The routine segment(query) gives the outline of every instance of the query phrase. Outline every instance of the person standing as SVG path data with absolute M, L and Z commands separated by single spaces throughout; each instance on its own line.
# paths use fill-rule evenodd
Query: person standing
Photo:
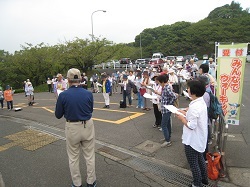
M 168 146 L 166 147 L 168 147 L 172 145 L 171 138 L 171 112 L 164 107 L 164 105 L 173 105 L 174 101 L 177 97 L 172 88 L 168 83 L 168 75 L 166 74 L 164 75 L 160 75 L 158 78 L 158 80 L 161 86 L 162 86 L 161 99 L 161 109 L 162 117 L 161 126 L 164 137 L 163 141 L 165 142 L 160 146 L 162 147 Z
M 2 87 L 0 85 L 0 98 L 1 108 L 2 110 L 4 105 L 3 104 L 4 98 L 4 94 L 2 90 Z
M 135 81 L 135 76 L 133 70 L 129 70 L 129 76 L 128 74 L 127 79 L 131 81 L 133 84 Z M 132 89 L 131 91 L 131 98 L 133 101 L 134 98 L 134 94 Z
M 52 85 L 51 87 L 52 82 L 50 78 L 47 79 L 48 92 L 52 92 Z
M 31 82 L 27 82 L 28 87 L 27 87 L 25 91 L 28 98 L 28 105 L 31 106 L 34 104 L 34 99 L 33 101 L 34 95 L 34 89 Z
M 151 80 L 150 80 L 148 71 L 144 71 L 143 74 L 143 80 L 141 84 L 142 86 L 140 90 L 142 96 L 144 95 L 143 92 L 145 93 L 150 90 L 146 89 L 147 86 L 149 86 Z M 143 96 L 144 100 L 144 106 L 143 110 L 149 111 L 150 110 L 152 109 L 148 108 L 148 106 L 147 99 L 144 97 Z
M 132 104 L 131 92 L 133 91 L 132 87 L 133 89 L 134 83 L 130 80 L 129 80 L 127 75 L 123 75 L 123 101 L 126 107 L 127 107 L 126 102 L 126 98 L 128 98 L 129 106 L 130 108 Z
M 102 91 L 105 102 L 105 106 L 102 108 L 110 108 L 110 100 L 109 95 L 111 90 L 111 86 L 110 82 L 107 77 L 107 75 L 103 75 L 101 76 L 102 80 L 101 83 L 102 87 Z
M 143 97 L 140 92 L 141 87 L 141 83 L 143 80 L 141 72 L 138 72 L 137 75 L 135 82 L 135 84 L 137 88 L 138 91 L 137 96 L 138 100 L 136 109 L 137 108 L 141 108 L 142 109 L 144 108 Z
M 13 93 L 11 88 L 8 84 L 6 87 L 6 90 L 4 92 L 4 98 L 7 103 L 7 108 L 9 111 L 13 109 Z
M 157 98 L 156 99 L 152 99 L 153 106 L 154 110 L 155 120 L 155 124 L 153 125 L 154 129 L 156 126 L 159 130 L 161 127 L 161 123 L 162 119 L 161 108 L 159 107 L 160 103 L 160 97 L 162 90 L 162 86 L 159 84 L 158 77 L 157 75 L 155 78 L 155 83 L 153 85 L 154 92 L 152 92 L 152 96 L 157 96 Z
M 207 142 L 208 131 L 207 124 L 208 121 L 207 106 L 203 98 L 203 96 L 206 90 L 205 83 L 199 80 L 192 80 L 187 82 L 188 93 L 192 100 L 190 103 L 187 111 L 179 110 L 183 115 L 176 115 L 179 120 L 183 123 L 183 127 L 182 142 L 184 146 L 186 157 L 190 166 L 193 177 L 193 182 L 192 187 L 198 187 L 203 185 L 208 185 L 207 172 L 207 168 L 203 154 L 206 148 Z
M 62 74 L 58 74 L 57 78 L 56 87 L 56 99 L 57 99 L 59 94 L 66 89 L 67 89 L 67 85 L 65 81 L 64 82 Z
M 56 118 L 60 119 L 63 115 L 66 120 L 65 130 L 66 138 L 66 144 L 67 152 L 69 160 L 69 165 L 72 181 L 72 187 L 82 187 L 82 182 L 81 175 L 79 165 L 79 158 L 81 150 L 83 151 L 83 155 L 85 159 L 87 168 L 87 187 L 96 187 L 95 159 L 95 132 L 92 117 L 94 101 L 93 99 L 93 95 L 89 90 L 84 89 L 80 86 L 81 74 L 78 69 L 73 68 L 68 70 L 67 76 L 69 83 L 69 89 L 61 93 L 58 98 L 56 105 L 55 114 Z

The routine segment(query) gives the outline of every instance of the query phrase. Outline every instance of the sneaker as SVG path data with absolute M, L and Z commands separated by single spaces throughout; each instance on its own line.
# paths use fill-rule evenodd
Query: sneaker
M 164 143 L 166 141 L 164 137 L 163 139 L 160 140 L 160 143 Z
M 108 106 L 107 104 L 106 108 L 110 108 L 109 104 Z
M 136 106 L 136 108 L 139 108 L 139 106 Z
M 102 108 L 107 108 L 107 105 L 106 105 Z
M 162 147 L 168 147 L 172 145 L 172 143 L 170 142 L 165 141 L 161 146 Z
M 88 184 L 87 182 L 87 187 L 96 187 L 97 185 L 96 181 L 92 184 Z
M 162 128 L 161 127 L 157 130 L 162 131 Z
M 71 187 L 82 187 L 82 185 L 78 186 L 76 186 L 72 183 Z

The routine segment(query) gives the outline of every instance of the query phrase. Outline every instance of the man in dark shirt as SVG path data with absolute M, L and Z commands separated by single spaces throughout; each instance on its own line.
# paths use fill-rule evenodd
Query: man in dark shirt
M 86 161 L 87 169 L 87 187 L 96 187 L 95 160 L 95 134 L 94 125 L 92 120 L 93 104 L 93 97 L 92 93 L 87 90 L 83 89 L 80 85 L 81 77 L 80 70 L 73 68 L 68 71 L 67 76 L 69 84 L 69 89 L 59 94 L 59 96 L 56 104 L 55 115 L 59 120 L 63 115 L 66 119 L 65 133 L 66 135 L 66 146 L 69 160 L 69 164 L 72 180 L 72 187 L 82 187 L 82 182 L 79 164 L 80 149 L 82 149 L 84 157 Z

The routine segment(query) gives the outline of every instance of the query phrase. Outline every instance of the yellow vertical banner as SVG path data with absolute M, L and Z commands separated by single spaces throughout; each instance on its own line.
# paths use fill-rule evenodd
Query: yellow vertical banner
M 218 53 L 217 76 L 217 90 L 216 94 L 218 97 L 222 105 L 222 109 L 224 113 L 227 124 L 232 125 L 239 125 L 239 120 L 241 104 L 243 87 L 244 74 L 247 52 L 247 43 L 236 44 L 232 44 L 228 45 L 218 45 Z

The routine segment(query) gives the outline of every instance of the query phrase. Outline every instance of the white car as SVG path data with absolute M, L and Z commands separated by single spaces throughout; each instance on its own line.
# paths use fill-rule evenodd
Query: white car
M 177 62 L 183 62 L 184 61 L 184 57 L 182 56 L 177 56 L 176 59 Z

